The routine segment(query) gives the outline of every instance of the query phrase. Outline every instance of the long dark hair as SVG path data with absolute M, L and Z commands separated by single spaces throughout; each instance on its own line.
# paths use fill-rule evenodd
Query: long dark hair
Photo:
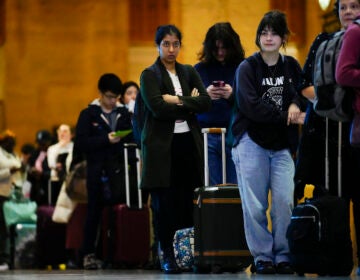
M 214 53 L 217 50 L 216 41 L 222 41 L 223 45 L 227 50 L 225 60 L 225 64 L 239 64 L 245 57 L 245 53 L 241 43 L 240 37 L 235 31 L 229 22 L 219 22 L 210 27 L 207 32 L 203 44 L 203 48 L 198 55 L 198 59 L 202 62 L 211 64 L 217 61 Z
M 338 18 L 339 18 L 339 10 L 340 0 L 336 0 L 334 4 L 334 6 L 333 11 Z

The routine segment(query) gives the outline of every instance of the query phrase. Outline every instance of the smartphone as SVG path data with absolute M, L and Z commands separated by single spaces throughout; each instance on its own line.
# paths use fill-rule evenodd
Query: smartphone
M 225 82 L 220 80 L 218 81 L 213 81 L 212 84 L 214 87 L 224 87 L 225 86 Z

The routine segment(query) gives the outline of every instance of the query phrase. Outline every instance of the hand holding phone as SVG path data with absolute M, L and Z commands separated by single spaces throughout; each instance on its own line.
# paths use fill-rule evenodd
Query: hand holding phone
M 225 82 L 220 80 L 216 81 L 213 81 L 212 84 L 214 87 L 224 87 L 225 86 Z

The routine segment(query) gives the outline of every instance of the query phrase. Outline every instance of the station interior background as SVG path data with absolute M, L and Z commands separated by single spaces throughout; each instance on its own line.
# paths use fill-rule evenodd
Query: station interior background
M 316 35 L 323 30 L 336 29 L 338 26 L 332 12 L 334 0 L 330 1 L 328 9 L 322 10 L 317 0 L 153 0 L 0 0 L 0 131 L 7 129 L 13 130 L 17 137 L 17 150 L 25 142 L 34 143 L 36 131 L 40 129 L 52 130 L 63 122 L 75 126 L 79 112 L 92 100 L 98 96 L 97 83 L 99 76 L 106 72 L 115 72 L 124 81 L 133 80 L 138 82 L 142 70 L 154 62 L 157 56 L 154 38 L 156 27 L 161 24 L 172 23 L 179 27 L 183 34 L 183 43 L 178 60 L 182 63 L 195 64 L 207 29 L 216 22 L 229 21 L 239 34 L 247 56 L 253 54 L 257 49 L 255 45 L 255 35 L 257 26 L 264 13 L 271 9 L 278 9 L 286 12 L 292 33 L 286 53 L 295 56 L 303 66 L 309 48 Z
M 0 0 L 0 130 L 9 129 L 15 132 L 17 140 L 17 150 L 26 142 L 34 143 L 36 132 L 40 129 L 54 130 L 63 122 L 75 126 L 79 112 L 98 96 L 97 83 L 99 76 L 107 72 L 113 72 L 120 76 L 123 82 L 131 80 L 138 82 L 142 70 L 154 62 L 157 56 L 157 52 L 154 42 L 154 36 L 157 25 L 172 23 L 179 27 L 183 34 L 183 42 L 178 61 L 182 63 L 193 64 L 197 63 L 197 56 L 208 28 L 216 22 L 229 21 L 239 34 L 247 56 L 256 52 L 255 35 L 258 24 L 264 13 L 272 9 L 278 9 L 286 12 L 292 35 L 284 53 L 294 55 L 303 66 L 310 46 L 317 34 L 323 31 L 331 32 L 338 29 L 339 25 L 333 12 L 334 0 L 328 0 L 328 7 L 321 8 L 318 0 L 121 0 Z

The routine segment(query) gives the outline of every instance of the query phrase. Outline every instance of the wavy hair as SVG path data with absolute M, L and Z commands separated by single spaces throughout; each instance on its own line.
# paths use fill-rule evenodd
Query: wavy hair
M 207 32 L 203 44 L 203 49 L 199 52 L 198 57 L 199 60 L 204 63 L 209 63 L 209 64 L 218 62 L 215 56 L 217 49 L 216 41 L 222 41 L 223 45 L 227 50 L 225 60 L 225 64 L 239 64 L 245 57 L 245 52 L 241 43 L 240 37 L 235 31 L 232 26 L 229 22 L 219 22 L 210 27 Z

